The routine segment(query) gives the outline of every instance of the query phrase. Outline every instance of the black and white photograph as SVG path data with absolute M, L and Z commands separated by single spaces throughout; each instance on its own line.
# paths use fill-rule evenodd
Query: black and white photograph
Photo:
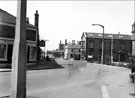
M 135 0 L 0 0 L 0 98 L 135 98 Z

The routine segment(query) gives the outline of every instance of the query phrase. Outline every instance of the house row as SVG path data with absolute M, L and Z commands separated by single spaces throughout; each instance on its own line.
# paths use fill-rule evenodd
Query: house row
M 121 34 L 117 34 L 105 33 L 104 36 L 104 43 L 103 50 L 104 48 L 103 54 L 104 52 L 103 58 L 104 56 L 103 60 L 105 61 L 105 60 L 108 56 L 111 60 L 111 57 L 113 57 L 112 60 L 116 62 L 126 62 L 129 56 L 131 56 L 133 53 L 134 46 L 133 42 L 135 38 L 135 22 L 132 26 L 132 37 L 131 35 Z M 82 48 L 83 52 L 82 55 L 87 61 L 88 59 L 88 57 L 91 56 L 94 61 L 99 61 L 99 62 L 101 61 L 102 51 L 102 47 L 103 33 L 86 32 L 83 32 L 82 37 L 81 35 Z

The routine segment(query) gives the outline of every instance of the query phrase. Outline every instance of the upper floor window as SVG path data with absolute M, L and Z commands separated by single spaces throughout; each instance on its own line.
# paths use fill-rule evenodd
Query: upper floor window
M 113 35 L 108 35 L 108 38 L 113 38 Z
M 123 38 L 123 36 L 121 35 L 119 35 L 119 38 Z
M 95 42 L 91 41 L 89 43 L 89 48 L 94 48 L 94 43 Z
M 125 49 L 125 44 L 126 43 L 122 42 L 120 44 L 120 49 Z
M 74 52 L 74 49 L 71 49 L 71 52 Z
M 93 34 L 89 34 L 90 37 L 93 37 Z
M 98 34 L 99 37 L 103 37 L 103 34 Z
M 99 48 L 102 48 L 102 41 L 100 41 L 99 44 Z

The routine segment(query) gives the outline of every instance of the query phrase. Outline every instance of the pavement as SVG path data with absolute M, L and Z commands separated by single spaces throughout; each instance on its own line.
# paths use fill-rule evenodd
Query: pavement
M 61 68 L 65 68 L 57 63 L 58 62 L 52 61 L 47 61 L 43 60 L 41 61 L 40 61 L 38 65 L 32 65 L 27 67 L 28 72 L 29 71 L 34 70 L 44 70 L 47 69 L 45 70 L 50 69 L 55 69 L 59 68 L 57 69 Z M 11 72 L 11 68 L 0 68 L 0 72 Z

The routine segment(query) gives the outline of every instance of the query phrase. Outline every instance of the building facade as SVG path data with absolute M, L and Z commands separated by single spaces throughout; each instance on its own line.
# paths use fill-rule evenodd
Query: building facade
M 76 60 L 80 60 L 81 54 L 81 44 L 78 42 L 76 45 L 74 39 L 71 44 L 67 44 L 65 47 L 64 57 L 65 59 L 70 58 L 74 58 Z
M 113 61 L 118 62 L 118 61 L 125 62 L 127 59 L 129 54 L 130 55 L 132 52 L 132 39 L 131 35 L 117 34 L 106 34 L 105 32 L 104 37 L 104 62 L 107 57 L 109 58 L 113 57 Z M 101 33 L 84 32 L 83 32 L 81 39 L 83 45 L 81 46 L 83 46 L 84 54 L 83 54 L 87 61 L 89 55 L 92 56 L 94 61 L 99 61 L 99 62 L 101 61 L 102 49 L 102 42 L 103 34 Z
M 15 36 L 15 29 L 16 21 L 16 17 L 1 9 L 0 10 L 0 67 L 11 66 L 12 58 L 13 47 Z M 27 56 L 27 63 L 28 65 L 35 64 L 36 64 L 37 58 L 37 47 L 39 38 L 38 31 L 38 27 L 34 25 L 31 25 L 28 20 L 28 19 L 27 17 L 26 26 L 27 26 L 26 29 L 26 36 L 27 50 L 26 48 L 27 54 L 26 52 Z M 36 22 L 34 23 L 38 23 L 37 20 L 35 20 Z M 38 13 L 36 10 L 36 14 L 38 15 Z M 34 18 L 36 19 L 38 18 Z

